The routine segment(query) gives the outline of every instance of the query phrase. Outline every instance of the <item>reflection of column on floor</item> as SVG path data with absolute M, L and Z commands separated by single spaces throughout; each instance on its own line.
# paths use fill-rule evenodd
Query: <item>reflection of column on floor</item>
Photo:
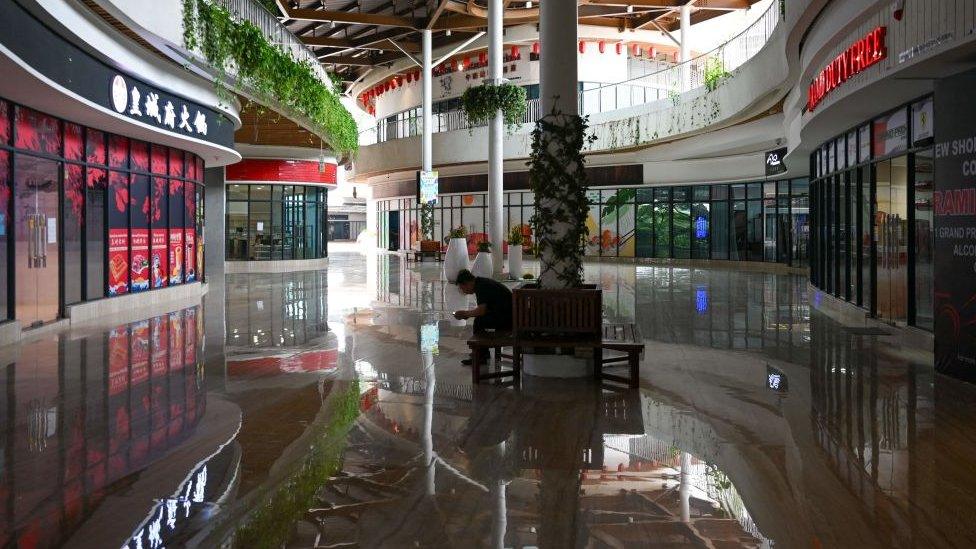
M 682 452 L 680 458 L 680 477 L 679 492 L 681 508 L 681 520 L 684 522 L 690 522 L 690 506 L 691 476 L 692 472 L 691 465 L 691 455 L 686 452 Z
M 504 547 L 505 536 L 507 529 L 507 512 L 506 489 L 507 481 L 502 477 L 501 467 L 499 464 L 498 478 L 495 484 L 492 488 L 494 495 L 494 500 L 492 530 L 492 540 L 491 547 L 500 549 Z M 505 441 L 501 441 L 495 448 L 496 458 L 496 463 L 501 464 L 505 462 L 506 445 Z
M 433 357 L 433 349 L 427 346 L 422 346 L 421 354 L 423 363 L 425 381 L 426 383 L 424 405 L 424 430 L 422 436 L 424 459 L 426 470 L 426 492 L 428 496 L 434 496 L 436 488 L 436 465 L 432 434 L 433 408 L 436 380 L 436 374 Z M 432 284 L 426 283 L 423 288 L 422 305 L 422 320 L 434 313 L 432 299 L 433 293 Z M 430 302 L 423 296 L 431 296 Z

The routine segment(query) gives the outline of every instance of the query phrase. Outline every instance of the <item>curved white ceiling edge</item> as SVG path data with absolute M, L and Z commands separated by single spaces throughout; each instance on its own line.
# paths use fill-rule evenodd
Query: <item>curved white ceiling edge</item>
M 216 167 L 239 162 L 242 156 L 235 150 L 195 138 L 160 129 L 120 115 L 108 108 L 92 102 L 59 85 L 34 69 L 0 43 L 0 73 L 6 76 L 0 80 L 0 96 L 10 100 L 75 123 L 195 153 L 203 158 L 207 167 Z

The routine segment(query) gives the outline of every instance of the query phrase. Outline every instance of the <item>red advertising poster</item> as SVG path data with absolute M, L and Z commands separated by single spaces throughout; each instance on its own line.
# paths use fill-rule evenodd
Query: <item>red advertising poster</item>
M 184 347 L 185 351 L 184 358 L 184 364 L 192 368 L 196 362 L 196 351 L 197 321 L 196 309 L 187 309 L 185 312 L 185 325 L 184 336 L 185 342 Z
M 150 395 L 151 403 L 150 416 L 154 429 L 151 435 L 151 447 L 155 449 L 164 447 L 167 439 L 165 426 L 166 422 L 166 390 L 168 383 L 167 375 L 168 365 L 168 316 L 161 316 L 151 319 L 151 391 Z
M 149 254 L 149 230 L 132 228 L 131 231 L 131 290 L 134 292 L 149 290 L 150 263 Z
M 185 247 L 186 273 L 185 281 L 188 283 L 196 280 L 196 273 L 195 262 L 196 258 L 195 241 L 195 228 L 185 228 L 185 235 L 186 243 Z
M 150 259 L 151 283 L 153 288 L 158 288 L 165 287 L 168 281 L 167 272 L 168 259 L 167 252 L 167 232 L 165 229 L 153 228 L 151 231 L 151 250 Z
M 182 276 L 183 256 L 184 252 L 183 245 L 183 231 L 179 230 L 171 230 L 169 236 L 170 244 L 168 261 L 170 269 L 169 285 L 182 283 Z
M 109 245 L 108 272 L 109 295 L 120 295 L 128 292 L 128 250 L 129 238 L 128 229 L 118 229 L 114 228 L 109 230 Z

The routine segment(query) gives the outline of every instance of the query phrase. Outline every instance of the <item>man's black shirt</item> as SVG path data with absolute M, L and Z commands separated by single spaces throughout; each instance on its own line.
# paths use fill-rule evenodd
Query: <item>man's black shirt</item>
M 512 320 L 512 292 L 504 285 L 493 279 L 476 276 L 474 288 L 477 304 L 486 306 L 485 328 L 492 327 L 499 329 L 510 329 Z

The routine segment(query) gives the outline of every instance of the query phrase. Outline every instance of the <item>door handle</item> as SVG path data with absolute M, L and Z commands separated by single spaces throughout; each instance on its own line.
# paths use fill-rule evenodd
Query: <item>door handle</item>
M 38 233 L 39 235 L 39 263 L 42 268 L 46 268 L 47 252 L 46 254 L 48 239 L 48 230 L 47 217 L 39 214 L 39 222 L 41 222 Z
M 34 242 L 35 242 L 33 234 L 34 228 L 34 222 L 33 213 L 26 216 L 27 233 L 26 238 L 28 248 L 27 253 L 27 265 L 28 269 L 32 269 L 34 267 L 33 263 L 34 257 Z

